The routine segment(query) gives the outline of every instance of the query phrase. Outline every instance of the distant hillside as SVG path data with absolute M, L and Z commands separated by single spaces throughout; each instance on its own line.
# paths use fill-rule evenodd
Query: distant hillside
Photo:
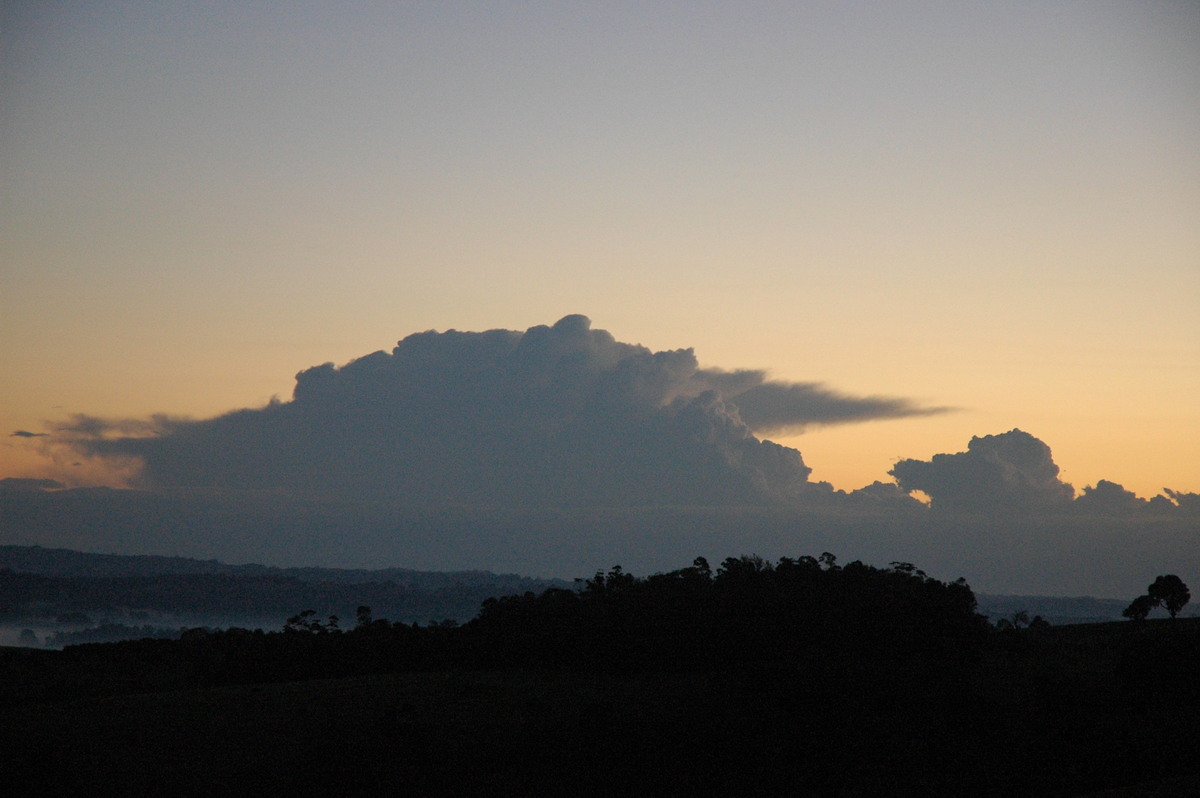
M 1089 597 L 1062 597 L 977 594 L 978 611 L 994 622 L 1001 618 L 1010 617 L 1017 612 L 1026 611 L 1030 617 L 1039 616 L 1054 625 L 1104 622 L 1123 619 L 1121 613 L 1129 605 L 1129 600 L 1111 599 Z
M 1127 599 L 1112 599 L 1089 597 L 1066 597 L 1011 595 L 992 595 L 976 593 L 979 612 L 994 622 L 1000 618 L 1011 617 L 1015 612 L 1026 611 L 1031 618 L 1038 615 L 1053 625 L 1092 623 L 1124 620 L 1122 613 L 1134 597 Z M 1193 602 L 1185 607 L 1180 614 L 1181 618 L 1200 616 L 1200 604 Z M 1166 610 L 1157 609 L 1151 613 L 1151 618 L 1166 618 Z
M 276 568 L 259 565 L 236 565 L 172 557 L 95 554 L 30 546 L 0 546 L 0 624 L 41 628 L 44 634 L 77 634 L 79 624 L 110 626 L 134 625 L 126 636 L 141 636 L 143 624 L 150 620 L 163 629 L 200 625 L 218 627 L 237 626 L 278 626 L 291 616 L 309 608 L 323 618 L 333 615 L 353 624 L 358 606 L 369 606 L 376 616 L 408 623 L 467 621 L 476 615 L 485 599 L 573 586 L 564 580 L 545 580 L 481 571 L 427 572 L 405 569 L 354 570 L 315 568 Z
M 500 588 L 507 593 L 537 592 L 552 587 L 569 587 L 572 583 L 565 580 L 535 578 L 476 570 L 440 572 L 400 568 L 370 569 L 345 569 L 312 567 L 284 568 L 254 564 L 232 565 L 218 561 L 164 556 L 101 554 L 35 546 L 0 545 L 0 569 L 6 568 L 15 572 L 67 578 L 147 577 L 169 575 L 213 575 L 293 578 L 304 582 L 324 582 L 354 584 L 376 582 L 391 582 L 411 590 L 436 590 L 457 586 L 484 586 Z

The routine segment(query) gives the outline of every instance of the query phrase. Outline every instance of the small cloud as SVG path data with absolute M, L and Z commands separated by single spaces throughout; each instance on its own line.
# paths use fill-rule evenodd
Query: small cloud
M 10 437 L 32 438 L 43 437 L 47 437 L 49 433 L 38 433 L 25 430 L 17 430 L 11 433 Z
M 57 431 L 62 432 L 73 438 L 100 439 L 114 435 L 139 437 L 160 434 L 179 419 L 159 414 L 146 419 L 108 419 L 90 415 L 77 413 L 72 415 L 68 422 L 58 427 Z
M 1148 503 L 1120 485 L 1101 478 L 1094 486 L 1085 486 L 1080 496 L 1075 499 L 1073 504 L 1075 508 L 1084 512 L 1109 515 L 1130 513 L 1143 509 Z
M 934 455 L 930 462 L 911 459 L 899 461 L 890 472 L 902 489 L 909 491 L 920 490 L 930 497 L 932 507 L 967 512 L 976 512 L 1048 509 L 1066 505 L 1074 495 L 1074 488 L 1058 479 L 1059 468 L 1053 461 L 1050 448 L 1042 441 L 1017 428 L 1006 433 L 972 438 L 966 452 Z
M 869 485 L 851 492 L 848 496 L 856 502 L 880 505 L 890 505 L 915 509 L 923 506 L 921 502 L 902 489 L 895 482 L 887 482 L 875 481 Z
M 1180 510 L 1185 514 L 1191 516 L 1200 517 L 1200 493 L 1177 491 L 1164 487 L 1163 491 L 1166 497 Z

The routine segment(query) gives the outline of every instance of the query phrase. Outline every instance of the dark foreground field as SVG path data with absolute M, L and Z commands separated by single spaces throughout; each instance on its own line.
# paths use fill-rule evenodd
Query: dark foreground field
M 25 701 L 10 691 L 0 717 L 0 773 L 11 794 L 82 795 L 392 794 L 411 795 L 1190 795 L 1200 783 L 1196 660 L 1173 659 L 1196 646 L 1195 624 L 1165 621 L 1056 628 L 990 636 L 979 668 L 966 675 L 921 679 L 919 673 L 841 672 L 818 663 L 750 664 L 708 671 L 642 674 L 511 669 L 390 673 L 330 679 L 132 693 L 134 682 L 111 681 L 109 691 L 54 664 L 60 652 L 3 651 L 6 672 L 19 681 L 35 671 L 61 684 L 62 694 Z
M 554 588 L 486 600 L 468 624 L 410 625 L 376 618 L 362 605 L 351 629 L 303 610 L 278 632 L 196 629 L 179 638 L 70 646 L 60 652 L 0 649 L 0 795 L 140 795 L 691 796 L 698 795 L 963 796 L 1188 795 L 1200 781 L 1200 618 L 1055 627 L 1016 618 L 1004 630 L 987 625 L 966 582 L 941 583 L 905 562 L 883 569 L 855 562 L 840 567 L 829 553 L 770 563 L 753 556 L 726 559 L 715 571 L 700 557 L 688 568 L 638 579 L 615 567 L 572 590 Z

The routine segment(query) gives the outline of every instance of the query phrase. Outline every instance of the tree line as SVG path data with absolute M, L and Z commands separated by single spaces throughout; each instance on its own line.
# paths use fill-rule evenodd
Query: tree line
M 463 625 L 451 620 L 423 625 L 378 618 L 368 604 L 360 605 L 352 619 L 306 610 L 289 617 L 280 631 L 188 629 L 178 640 L 147 640 L 68 647 L 78 656 L 129 658 L 140 652 L 174 661 L 199 684 L 240 683 L 447 667 L 680 672 L 780 663 L 805 663 L 810 674 L 954 671 L 973 667 L 989 627 L 965 581 L 938 582 L 907 562 L 879 568 L 856 561 L 840 566 L 832 554 L 767 561 L 757 556 L 728 557 L 715 570 L 702 558 L 679 570 L 639 578 L 617 566 L 580 581 L 574 589 L 553 588 L 485 599 L 477 615 Z
M 1176 574 L 1159 575 L 1148 587 L 1146 593 L 1135 598 L 1123 612 L 1123 616 L 1135 621 L 1144 621 L 1153 609 L 1160 607 L 1166 610 L 1171 619 L 1175 619 L 1177 615 L 1190 600 L 1191 595 L 1187 586 Z

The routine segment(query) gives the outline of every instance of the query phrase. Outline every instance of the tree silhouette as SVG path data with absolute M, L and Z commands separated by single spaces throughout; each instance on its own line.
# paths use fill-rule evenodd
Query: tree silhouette
M 1144 620 L 1154 607 L 1164 607 L 1172 620 L 1190 600 L 1191 596 L 1186 584 L 1175 574 L 1159 575 L 1152 584 L 1148 586 L 1146 594 L 1137 597 L 1123 612 L 1124 617 L 1137 621 Z
M 1134 599 L 1131 603 L 1122 613 L 1123 616 L 1134 621 L 1143 621 L 1155 605 L 1154 599 L 1147 595 L 1141 595 Z
M 578 591 L 556 590 L 486 600 L 478 617 L 464 626 L 460 639 L 489 664 L 653 670 L 683 670 L 740 663 L 802 660 L 822 664 L 824 678 L 842 678 L 848 668 L 885 670 L 897 673 L 907 665 L 971 662 L 983 639 L 984 619 L 976 613 L 975 597 L 965 582 L 941 583 L 905 562 L 885 571 L 856 561 L 839 567 L 833 554 L 819 557 L 781 558 L 776 564 L 754 554 L 727 558 L 715 570 L 701 557 L 684 569 L 638 578 L 617 566 L 581 581 Z
M 1027 610 L 1022 609 L 1013 613 L 1009 618 L 1003 618 L 998 621 L 996 625 L 997 629 L 1015 631 L 1030 625 L 1030 618 Z
M 1177 614 L 1190 600 L 1191 596 L 1187 587 L 1178 576 L 1171 574 L 1158 576 L 1154 582 L 1148 587 L 1147 594 L 1157 605 L 1165 608 L 1173 620 Z

